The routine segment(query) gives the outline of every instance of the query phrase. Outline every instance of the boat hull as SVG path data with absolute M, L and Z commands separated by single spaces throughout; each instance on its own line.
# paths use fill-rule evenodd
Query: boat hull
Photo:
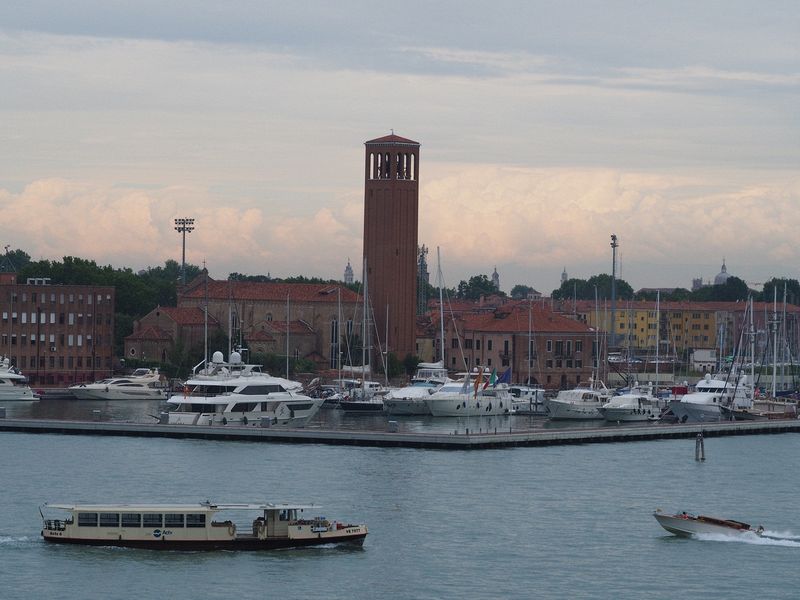
M 679 423 L 692 422 L 718 422 L 722 420 L 722 415 L 719 404 L 703 404 L 686 402 L 679 400 L 670 402 L 669 407 L 675 417 Z
M 547 402 L 547 407 L 550 419 L 563 420 L 573 419 L 574 420 L 601 420 L 605 418 L 602 410 L 602 404 L 598 403 L 582 403 L 566 402 L 552 399 Z
M 495 416 L 509 414 L 511 410 L 511 401 L 496 398 L 474 397 L 469 398 L 463 395 L 450 398 L 432 398 L 426 399 L 426 404 L 432 416 L 462 417 Z
M 759 530 L 752 530 L 749 525 L 729 520 L 726 524 L 717 524 L 725 521 L 715 519 L 711 519 L 718 522 L 707 521 L 705 517 L 683 517 L 679 515 L 672 515 L 656 512 L 654 516 L 661 526 L 667 531 L 678 536 L 687 537 L 700 534 L 741 535 L 760 535 Z
M 355 534 L 349 534 L 333 537 L 322 537 L 298 539 L 284 538 L 261 539 L 254 537 L 246 537 L 229 540 L 191 540 L 173 541 L 163 537 L 156 541 L 139 539 L 80 539 L 65 537 L 58 537 L 43 535 L 45 541 L 52 543 L 131 548 L 156 550 L 189 551 L 242 550 L 248 551 L 306 547 L 335 544 L 342 545 L 362 546 L 366 537 L 366 531 Z
M 384 408 L 383 402 L 371 402 L 349 401 L 340 401 L 338 407 L 347 413 L 355 413 L 359 414 L 368 413 L 379 413 L 383 412 Z
M 99 400 L 106 401 L 129 400 L 164 400 L 165 396 L 164 392 L 156 389 L 146 390 L 140 390 L 128 392 L 113 390 L 94 389 L 86 387 L 70 387 L 69 390 L 78 400 Z
M 388 414 L 396 416 L 429 415 L 431 414 L 426 403 L 424 398 L 395 398 L 384 400 L 384 408 Z
M 659 419 L 661 414 L 661 410 L 655 407 L 634 408 L 628 407 L 609 407 L 604 409 L 605 419 L 610 422 L 638 422 L 655 421 Z

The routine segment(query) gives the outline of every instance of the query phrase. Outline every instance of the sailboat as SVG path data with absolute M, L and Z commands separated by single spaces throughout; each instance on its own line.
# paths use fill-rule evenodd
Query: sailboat
M 348 367 L 353 371 L 359 370 L 361 374 L 361 379 L 352 382 L 344 397 L 339 401 L 338 408 L 348 413 L 371 413 L 382 412 L 384 408 L 382 395 L 387 391 L 379 383 L 366 380 L 370 372 L 371 356 L 371 344 L 370 313 L 368 295 L 367 270 L 367 260 L 365 256 L 363 263 L 363 296 L 364 300 L 362 322 L 364 340 L 362 342 L 362 367 Z
M 448 371 L 445 365 L 444 311 L 442 292 L 443 280 L 439 248 L 437 248 L 438 271 L 437 276 L 439 291 L 440 319 L 440 337 L 441 361 L 430 363 L 422 362 L 417 365 L 417 369 L 408 386 L 391 390 L 384 398 L 384 408 L 388 414 L 395 416 L 430 415 L 431 413 L 426 401 L 427 397 L 443 385 L 452 381 L 448 376 Z

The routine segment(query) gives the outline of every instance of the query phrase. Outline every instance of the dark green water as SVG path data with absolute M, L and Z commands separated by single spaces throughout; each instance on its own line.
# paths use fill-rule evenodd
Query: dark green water
M 704 598 L 796 598 L 800 544 L 797 510 L 799 437 L 795 434 L 706 439 L 706 462 L 694 462 L 694 440 L 459 452 L 178 440 L 17 434 L 0 433 L 0 599 L 282 598 Z M 218 502 L 289 501 L 322 503 L 327 517 L 368 523 L 370 533 L 362 549 L 325 548 L 267 552 L 186 553 L 45 545 L 39 538 L 40 521 L 37 506 L 44 502 L 193 502 L 208 499 Z M 678 539 L 662 531 L 650 513 L 656 508 L 686 510 L 758 523 L 788 540 Z

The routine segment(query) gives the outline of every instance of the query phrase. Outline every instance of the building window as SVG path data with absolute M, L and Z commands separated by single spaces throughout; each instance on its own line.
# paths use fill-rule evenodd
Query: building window
M 552 340 L 547 340 L 546 343 L 546 351 L 548 352 L 552 352 Z
M 488 341 L 487 339 L 487 350 L 490 351 L 492 350 L 493 346 L 493 342 L 490 338 Z
M 476 339 L 475 342 L 475 348 L 476 350 L 480 350 L 481 348 L 481 341 L 480 339 Z
M 576 340 L 575 343 L 575 352 L 577 353 L 582 352 L 582 340 Z

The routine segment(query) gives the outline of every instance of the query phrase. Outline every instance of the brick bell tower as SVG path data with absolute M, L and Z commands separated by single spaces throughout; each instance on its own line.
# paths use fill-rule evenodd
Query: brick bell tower
M 416 355 L 416 304 L 419 184 L 418 186 L 420 143 L 393 134 L 366 142 L 364 220 L 364 238 L 363 255 L 367 265 L 368 293 L 374 316 L 373 341 L 376 332 L 386 350 L 387 312 L 388 305 L 388 350 L 401 360 L 408 354 Z

